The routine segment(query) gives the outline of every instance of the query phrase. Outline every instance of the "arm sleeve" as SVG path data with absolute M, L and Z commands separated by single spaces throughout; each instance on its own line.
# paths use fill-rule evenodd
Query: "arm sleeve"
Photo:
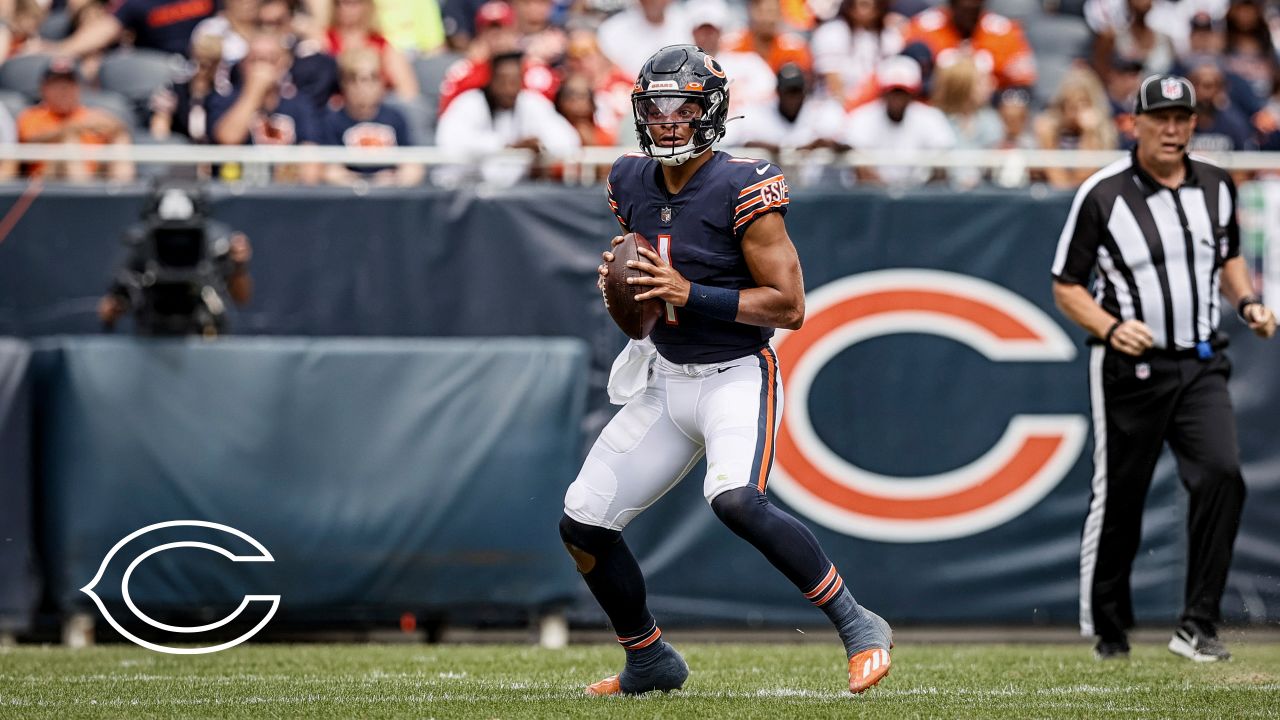
M 771 212 L 785 213 L 789 204 L 789 187 L 781 170 L 767 163 L 763 174 L 753 171 L 744 173 L 745 179 L 735 201 L 733 220 L 733 230 L 735 237 L 741 240 L 749 227 L 756 219 Z
M 630 231 L 614 191 L 615 182 L 618 182 L 619 172 L 619 162 L 615 161 L 608 178 L 606 185 L 607 200 L 611 211 L 618 222 L 623 232 L 626 233 Z
M 1091 194 L 1092 186 L 1078 192 L 1060 236 L 1052 270 L 1053 277 L 1063 282 L 1087 286 L 1105 230 L 1097 201 Z

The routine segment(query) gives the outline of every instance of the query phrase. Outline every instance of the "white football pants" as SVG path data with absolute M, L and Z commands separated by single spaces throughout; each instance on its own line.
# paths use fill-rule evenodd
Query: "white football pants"
M 708 460 L 702 491 L 708 502 L 727 490 L 749 486 L 764 491 L 772 463 L 783 398 L 776 356 L 771 346 L 751 355 L 722 363 L 677 365 L 657 356 L 648 387 L 623 407 L 603 430 L 565 496 L 565 513 L 575 521 L 619 531 L 680 481 L 705 453 Z

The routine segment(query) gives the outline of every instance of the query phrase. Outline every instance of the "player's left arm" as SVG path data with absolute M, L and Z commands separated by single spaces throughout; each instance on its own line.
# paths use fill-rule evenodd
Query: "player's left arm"
M 735 290 L 698 286 L 701 292 L 710 294 L 698 307 L 710 306 L 707 314 L 729 320 L 726 308 L 737 305 L 732 321 L 745 324 L 786 329 L 797 329 L 802 325 L 805 311 L 802 273 L 797 252 L 787 233 L 782 214 L 770 211 L 754 220 L 743 235 L 741 245 L 748 268 L 757 287 Z M 677 307 L 688 307 L 694 285 L 654 252 L 641 247 L 638 252 L 648 259 L 648 263 L 637 262 L 633 265 L 651 276 L 628 278 L 629 283 L 652 286 L 649 290 L 635 296 L 638 302 L 656 297 Z
M 740 291 L 737 323 L 793 330 L 801 328 L 805 314 L 805 304 L 802 272 L 797 252 L 787 232 L 783 215 L 777 212 L 771 212 L 757 218 L 748 228 L 743 237 L 742 248 L 748 267 L 757 286 Z

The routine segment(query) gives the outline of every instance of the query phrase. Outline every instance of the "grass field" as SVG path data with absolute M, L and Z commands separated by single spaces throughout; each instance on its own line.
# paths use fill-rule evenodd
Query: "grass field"
M 1280 718 L 1280 644 L 1235 644 L 1232 663 L 1197 666 L 1155 646 L 1137 646 L 1130 662 L 1100 663 L 1092 659 L 1087 645 L 922 645 L 899 647 L 894 654 L 894 670 L 884 683 L 859 698 L 847 694 L 839 649 L 811 644 L 689 644 L 681 647 L 694 673 L 682 692 L 636 698 L 585 698 L 581 688 L 613 670 L 622 657 L 617 646 L 583 645 L 556 652 L 524 646 L 474 645 L 255 645 L 208 656 L 175 657 L 123 645 L 77 651 L 31 647 L 0 649 L 0 717 L 47 718 L 113 717 L 500 718 L 754 718 L 945 717 L 993 719 L 1059 717 L 1102 718 Z

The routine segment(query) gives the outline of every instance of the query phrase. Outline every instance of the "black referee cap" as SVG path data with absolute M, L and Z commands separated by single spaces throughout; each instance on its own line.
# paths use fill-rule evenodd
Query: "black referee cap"
M 1141 84 L 1136 101 L 1135 114 L 1140 114 L 1164 108 L 1182 108 L 1191 112 L 1195 112 L 1195 94 L 1193 86 L 1186 78 L 1175 75 L 1153 75 L 1146 78 Z

